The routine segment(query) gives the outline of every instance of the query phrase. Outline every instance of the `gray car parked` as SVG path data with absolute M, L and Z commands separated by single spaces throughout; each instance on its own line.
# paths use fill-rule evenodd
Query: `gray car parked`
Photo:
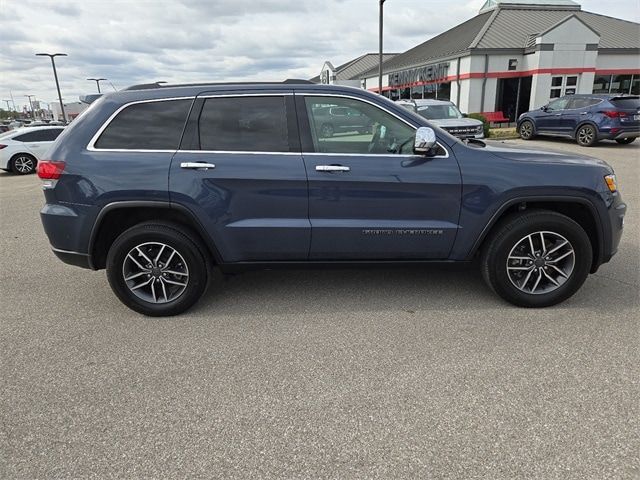
M 482 122 L 478 120 L 465 117 L 456 106 L 453 102 L 449 101 L 429 99 L 419 99 L 411 100 L 408 99 L 396 101 L 402 106 L 424 117 L 432 124 L 444 129 L 449 133 L 455 136 L 463 139 L 468 138 L 475 138 L 480 139 L 484 138 L 484 131 Z

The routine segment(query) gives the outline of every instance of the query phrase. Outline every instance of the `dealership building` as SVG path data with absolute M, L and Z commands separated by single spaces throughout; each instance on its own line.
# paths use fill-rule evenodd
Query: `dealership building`
M 522 112 L 539 107 L 560 96 L 577 93 L 640 93 L 640 24 L 584 11 L 578 3 L 568 0 L 487 0 L 477 16 L 403 53 L 392 55 L 383 62 L 382 94 L 391 98 L 432 98 L 453 100 L 463 112 L 491 112 L 500 111 L 513 120 Z M 329 74 L 318 78 L 325 83 L 343 83 L 358 80 L 361 87 L 378 92 L 378 65 L 341 81 L 331 81 Z

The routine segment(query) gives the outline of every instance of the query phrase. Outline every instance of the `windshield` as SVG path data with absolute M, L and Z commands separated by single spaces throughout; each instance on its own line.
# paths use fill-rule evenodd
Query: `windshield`
M 418 106 L 418 113 L 425 118 L 433 120 L 444 119 L 459 119 L 464 117 L 459 110 L 453 105 L 425 105 L 423 106 Z

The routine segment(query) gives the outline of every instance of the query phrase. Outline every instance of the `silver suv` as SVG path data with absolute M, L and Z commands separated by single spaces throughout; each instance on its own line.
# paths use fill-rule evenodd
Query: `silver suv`
M 431 123 L 439 127 L 460 138 L 475 138 L 480 139 L 484 138 L 484 131 L 482 122 L 478 120 L 465 117 L 456 106 L 453 102 L 449 101 L 429 99 L 406 99 L 396 101 L 404 107 L 420 115 L 425 118 Z

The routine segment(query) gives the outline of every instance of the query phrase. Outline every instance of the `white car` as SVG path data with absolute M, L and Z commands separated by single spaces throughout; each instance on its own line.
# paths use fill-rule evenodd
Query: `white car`
M 64 127 L 56 126 L 44 126 L 40 127 L 27 127 L 9 131 L 0 136 L 0 169 L 13 172 L 21 175 L 35 172 L 38 161 L 44 158 L 47 151 L 64 129 Z

